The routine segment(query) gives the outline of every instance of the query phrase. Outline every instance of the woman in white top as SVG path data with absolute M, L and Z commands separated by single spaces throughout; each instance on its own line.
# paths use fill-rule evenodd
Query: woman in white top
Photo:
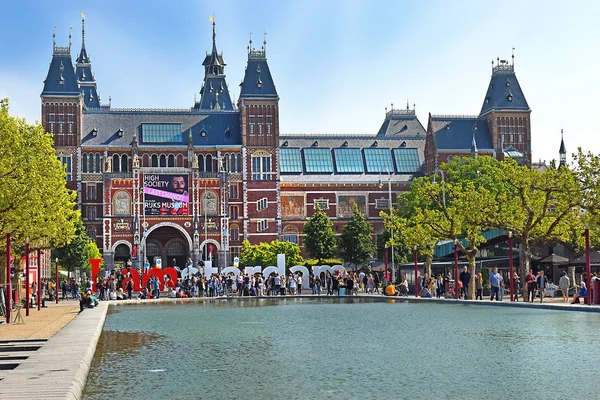
M 295 295 L 296 293 L 297 284 L 296 280 L 293 275 L 290 274 L 289 279 L 289 285 L 290 295 Z

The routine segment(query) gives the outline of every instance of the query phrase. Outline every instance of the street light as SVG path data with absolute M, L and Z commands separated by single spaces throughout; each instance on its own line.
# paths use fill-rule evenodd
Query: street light
M 418 247 L 415 245 L 413 249 L 414 253 L 414 260 L 415 278 L 415 297 L 418 297 Z
M 387 172 L 388 176 L 388 204 L 389 208 L 390 218 L 392 217 L 392 201 L 391 182 L 392 172 L 386 167 L 380 171 L 379 176 L 380 174 L 379 181 L 379 188 L 383 188 L 383 183 L 381 177 L 382 172 Z M 395 274 L 394 251 L 394 247 L 392 243 L 391 250 L 391 260 L 392 280 L 395 284 L 396 279 L 395 278 Z M 393 229 L 390 229 L 390 235 L 393 243 L 394 235 Z M 387 280 L 387 275 L 386 278 Z
M 455 290 L 455 299 L 458 299 L 459 295 L 458 290 L 458 242 L 459 244 L 458 239 L 454 239 L 454 264 L 455 269 L 454 274 L 455 286 L 454 284 Z
M 590 305 L 592 304 L 592 288 L 590 287 L 591 281 L 591 276 L 590 253 L 590 241 L 589 226 L 587 222 L 585 225 L 585 233 L 584 231 L 586 246 L 586 275 L 587 297 L 587 304 Z
M 58 303 L 58 290 L 59 276 L 58 261 L 58 257 L 56 257 L 55 260 L 55 301 L 57 305 Z
M 512 231 L 509 231 L 508 234 L 509 257 L 509 274 L 510 286 L 511 302 L 514 301 L 514 281 L 513 277 L 514 273 L 513 260 L 513 245 L 512 240 L 513 236 Z
M 29 240 L 27 237 L 26 242 L 25 248 L 26 254 L 26 293 L 25 297 L 26 301 L 26 316 L 29 316 L 30 312 L 30 255 L 30 251 Z

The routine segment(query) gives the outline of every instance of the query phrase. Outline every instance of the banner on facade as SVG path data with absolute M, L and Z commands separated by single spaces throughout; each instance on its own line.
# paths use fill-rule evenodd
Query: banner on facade
M 145 203 L 144 210 L 146 216 L 155 215 L 165 216 L 178 215 L 188 215 L 189 194 L 188 193 L 188 174 L 144 174 L 143 179 L 144 203 Z

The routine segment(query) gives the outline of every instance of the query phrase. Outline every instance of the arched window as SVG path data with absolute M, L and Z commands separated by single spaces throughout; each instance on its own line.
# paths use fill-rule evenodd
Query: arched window
M 96 228 L 94 227 L 87 227 L 86 229 L 86 233 L 89 238 L 93 241 L 97 240 L 96 239 Z
M 160 256 L 161 252 L 160 247 L 157 243 L 153 242 L 147 242 L 146 245 L 146 257 L 150 260 L 155 256 Z
M 88 171 L 91 173 L 95 172 L 94 169 L 94 158 L 93 154 L 90 154 L 89 157 L 89 164 Z
M 295 226 L 289 225 L 284 228 L 283 233 L 283 241 L 286 242 L 291 242 L 295 244 L 298 244 L 298 238 L 299 232 L 298 230 Z
M 209 154 L 210 155 L 206 155 L 206 172 L 212 172 L 213 170 L 212 160 L 212 156 Z
M 121 158 L 121 172 L 128 172 L 128 157 L 127 155 L 123 155 Z
M 235 154 L 231 154 L 230 157 L 230 172 L 234 172 L 232 173 L 238 172 L 236 168 L 236 163 Z
M 150 166 L 150 161 L 149 155 L 145 154 L 142 157 L 142 167 L 146 167 Z
M 88 158 L 87 154 L 83 154 L 83 160 L 82 165 L 83 169 L 83 173 L 87 173 L 88 171 L 87 158 Z
M 116 154 L 114 155 L 113 156 L 113 172 L 120 172 L 120 157 Z
M 184 165 L 184 161 L 183 163 L 184 158 L 182 154 L 178 154 L 176 158 L 175 168 L 176 167 L 183 167 Z
M 237 162 L 236 163 L 237 172 L 242 172 L 242 165 L 241 158 L 241 154 L 237 154 L 236 157 Z
M 125 259 L 130 257 L 130 251 L 128 246 L 124 244 L 120 244 L 116 247 L 115 252 L 115 257 L 121 258 Z
M 153 154 L 151 159 L 152 161 L 152 165 L 150 166 L 154 167 L 158 167 L 159 163 L 158 162 L 158 156 L 155 154 Z
M 168 167 L 175 167 L 175 159 L 174 154 L 173 156 L 172 154 L 168 156 Z
M 164 154 L 161 154 L 160 157 L 160 167 L 165 167 L 167 166 L 166 157 Z
M 97 173 L 101 173 L 101 161 L 100 163 L 101 157 L 99 153 L 98 152 L 95 156 L 95 172 Z
M 234 224 L 233 224 L 231 225 L 230 226 L 230 240 L 233 241 L 238 241 L 239 239 L 239 229 L 238 225 Z
M 186 254 L 185 246 L 184 246 L 182 242 L 177 241 L 172 243 L 168 246 L 167 253 L 170 256 L 181 256 Z
M 205 172 L 205 166 L 204 161 L 205 163 L 204 156 L 200 154 L 198 156 L 198 161 L 199 171 L 201 172 Z

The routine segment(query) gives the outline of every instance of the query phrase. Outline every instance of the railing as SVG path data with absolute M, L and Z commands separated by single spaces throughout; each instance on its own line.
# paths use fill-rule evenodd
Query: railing
M 249 51 L 249 58 L 252 59 L 262 59 L 266 58 L 266 52 L 263 50 L 256 50 L 254 49 Z
M 514 66 L 506 63 L 501 63 L 501 64 L 494 66 L 492 70 L 493 75 L 498 74 L 509 74 L 514 73 Z
M 407 109 L 392 109 L 386 113 L 386 118 L 388 118 L 394 116 L 415 116 L 416 114 L 414 108 L 413 110 Z
M 70 55 L 70 46 L 54 46 L 53 50 L 53 54 L 56 55 Z
M 446 119 L 471 119 L 478 118 L 478 116 L 476 115 L 460 115 L 444 114 L 440 114 L 438 115 L 432 115 L 432 120 L 433 118 Z

